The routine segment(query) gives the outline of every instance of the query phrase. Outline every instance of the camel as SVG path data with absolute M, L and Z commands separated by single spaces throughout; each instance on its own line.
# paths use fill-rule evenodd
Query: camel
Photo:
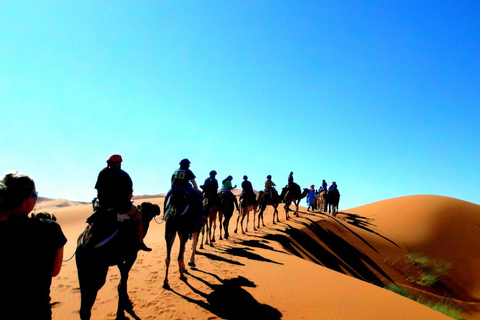
M 298 212 L 299 210 L 299 204 L 301 199 L 305 198 L 308 193 L 308 189 L 306 188 L 303 189 L 302 193 L 299 185 L 295 183 L 294 182 L 291 186 L 283 188 L 280 197 L 284 202 L 285 203 L 284 207 L 286 216 L 286 220 L 289 220 L 289 207 L 292 202 L 295 204 L 296 208 L 294 212 L 295 216 L 299 216 Z
M 230 192 L 221 191 L 218 193 L 219 199 L 218 207 L 219 219 L 219 224 L 220 230 L 219 239 L 222 240 L 222 225 L 224 228 L 224 238 L 227 239 L 229 238 L 229 232 L 228 232 L 230 220 L 233 214 L 235 207 L 239 213 L 239 208 L 237 198 Z M 223 224 L 222 222 L 223 219 Z
M 202 240 L 200 244 L 200 248 L 203 249 L 204 238 L 204 234 L 207 233 L 207 238 L 204 243 L 212 246 L 215 241 L 215 236 L 216 224 L 218 208 L 218 195 L 219 194 L 215 193 L 212 195 L 204 197 L 204 204 L 206 215 L 207 220 L 202 230 Z
M 327 205 L 326 196 L 327 198 L 327 193 L 325 189 L 322 189 L 317 198 L 318 203 L 317 206 L 318 210 L 321 212 L 325 212 L 327 211 L 326 207 Z
M 327 196 L 326 199 L 327 199 L 325 207 L 328 205 L 328 212 L 330 213 L 335 217 L 338 211 L 338 207 L 340 198 L 340 194 L 337 188 L 335 188 L 332 190 L 327 192 Z M 325 208 L 325 212 L 327 212 L 327 208 Z
M 127 291 L 127 283 L 129 272 L 136 260 L 138 252 L 138 230 L 133 220 L 129 219 L 119 222 L 115 212 L 103 211 L 102 215 L 98 215 L 94 222 L 88 225 L 77 241 L 76 260 L 81 296 L 81 304 L 79 313 L 82 320 L 87 320 L 91 318 L 91 310 L 94 304 L 98 292 L 105 283 L 109 267 L 115 265 L 119 268 L 121 278 L 118 287 L 118 298 L 117 319 L 126 319 L 125 311 L 137 319 Z M 160 214 L 160 208 L 156 205 L 144 201 L 138 208 L 141 212 L 144 226 L 144 235 L 146 235 L 150 221 L 156 216 Z
M 204 223 L 203 210 L 203 203 L 197 204 L 197 195 L 192 193 L 197 191 L 191 191 L 187 192 L 181 189 L 174 189 L 166 200 L 164 217 L 165 221 L 165 235 L 167 256 L 165 261 L 166 265 L 166 270 L 163 288 L 169 290 L 170 288 L 168 278 L 168 274 L 171 258 L 171 250 L 177 234 L 178 234 L 180 242 L 180 247 L 178 257 L 178 262 L 180 277 L 181 281 L 186 281 L 187 277 L 185 275 L 186 270 L 184 260 L 184 256 L 186 244 L 190 235 L 192 235 L 192 250 L 191 257 L 188 263 L 189 266 L 195 267 L 195 256 L 198 239 L 198 234 Z
M 259 194 L 258 199 L 259 206 L 258 223 L 258 228 L 260 228 L 260 220 L 262 220 L 263 227 L 264 226 L 265 226 L 263 222 L 263 215 L 265 210 L 268 205 L 272 206 L 274 208 L 273 217 L 273 224 L 276 224 L 275 220 L 275 216 L 277 218 L 277 222 L 280 222 L 278 215 L 278 210 L 277 208 L 280 202 L 280 198 L 278 196 L 273 198 L 268 194 L 267 194 L 263 191 L 262 190 Z
M 246 197 L 240 200 L 240 206 L 241 210 L 239 215 L 237 218 L 236 228 L 233 233 L 237 233 L 238 228 L 238 224 L 241 217 L 241 223 L 240 221 L 242 233 L 248 232 L 248 228 L 249 216 L 250 211 L 253 211 L 253 230 L 255 231 L 257 230 L 255 226 L 255 216 L 257 208 L 257 204 Z M 245 217 L 247 217 L 246 225 L 245 226 L 245 231 L 243 227 L 243 222 Z

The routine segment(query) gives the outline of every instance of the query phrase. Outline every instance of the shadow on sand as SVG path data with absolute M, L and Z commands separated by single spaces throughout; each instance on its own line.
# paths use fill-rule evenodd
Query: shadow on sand
M 213 284 L 204 279 L 192 274 L 190 276 L 200 281 L 213 290 L 212 292 L 208 294 L 199 290 L 186 282 L 187 286 L 195 293 L 207 300 L 207 302 L 189 297 L 172 290 L 176 294 L 186 300 L 199 306 L 224 319 L 253 319 L 272 320 L 281 319 L 282 316 L 281 312 L 271 306 L 259 303 L 251 294 L 241 287 L 257 287 L 254 283 L 246 278 L 241 276 L 230 279 L 222 279 L 214 274 L 200 270 L 197 271 L 213 277 L 221 284 Z
M 229 263 L 231 264 L 243 266 L 244 264 L 240 262 L 222 257 L 222 256 L 217 255 L 203 251 L 196 250 L 196 255 L 202 255 L 206 257 L 211 260 L 214 260 Z
M 269 250 L 280 253 L 286 253 L 283 251 L 277 250 L 270 246 L 266 244 L 268 241 L 260 239 L 259 240 L 253 239 L 249 240 L 246 240 L 234 241 L 234 243 L 245 246 L 259 248 Z
M 378 232 L 374 231 L 372 227 L 373 227 L 377 226 L 370 222 L 372 219 L 358 215 L 359 214 L 354 214 L 343 212 L 338 212 L 336 216 L 340 215 L 344 217 L 341 221 L 345 221 L 349 224 L 374 234 L 380 237 L 398 247 L 399 247 L 396 243 L 380 234 Z M 361 239 L 363 239 L 360 237 L 349 228 L 345 227 L 346 228 L 351 232 Z M 338 222 L 340 222 L 340 220 L 336 219 L 332 217 L 334 219 Z
M 278 264 L 283 264 L 266 258 L 258 254 L 252 252 L 253 249 L 245 247 L 230 247 L 222 250 L 227 254 L 233 255 L 246 258 L 251 260 L 255 260 L 265 262 L 273 263 Z
M 307 256 L 314 262 L 322 265 L 328 268 L 345 274 L 349 274 L 359 279 L 381 286 L 383 285 L 382 279 L 387 279 L 393 281 L 369 256 L 365 254 L 356 247 L 332 231 L 325 229 L 317 222 L 312 220 L 308 217 L 303 216 L 308 222 L 296 220 L 296 222 L 302 224 L 304 228 L 295 228 L 287 225 L 285 230 L 279 234 L 266 234 L 263 238 L 279 242 L 290 252 L 298 256 L 303 258 Z M 356 236 L 374 250 L 376 251 L 368 242 L 353 231 L 347 228 Z M 292 243 L 294 242 L 301 244 L 301 247 Z

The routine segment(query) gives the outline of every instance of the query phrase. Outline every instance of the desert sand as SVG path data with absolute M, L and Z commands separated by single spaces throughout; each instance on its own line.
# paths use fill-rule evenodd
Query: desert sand
M 178 238 L 174 245 L 169 279 L 172 290 L 162 289 L 165 270 L 165 256 L 164 225 L 159 218 L 151 223 L 145 241 L 154 251 L 140 253 L 130 273 L 129 292 L 137 316 L 141 319 L 423 319 L 452 319 L 445 315 L 413 300 L 383 288 L 385 284 L 395 283 L 414 297 L 422 296 L 429 300 L 438 300 L 444 297 L 463 310 L 462 319 L 480 319 L 480 206 L 452 198 L 426 195 L 418 195 L 386 200 L 339 212 L 336 217 L 323 213 L 311 213 L 301 206 L 299 216 L 286 221 L 283 207 L 279 208 L 281 222 L 275 225 L 271 222 L 273 209 L 269 206 L 265 216 L 265 225 L 254 232 L 251 218 L 248 233 L 233 234 L 238 214 L 234 213 L 230 225 L 230 239 L 218 240 L 218 223 L 214 246 L 198 250 L 195 268 L 188 267 L 187 282 L 180 281 L 176 256 L 178 252 Z M 91 213 L 91 205 L 74 203 L 63 200 L 39 201 L 36 210 L 54 213 L 68 240 L 65 249 L 64 261 L 60 275 L 53 279 L 51 290 L 53 319 L 79 319 L 80 295 L 74 254 L 77 236 L 86 228 L 85 220 Z M 115 319 L 119 273 L 116 267 L 110 267 L 105 286 L 100 290 L 92 314 L 92 319 Z M 160 196 L 134 197 L 135 205 L 146 201 L 162 205 L 164 198 Z M 422 275 L 436 274 L 434 283 L 425 284 Z M 187 243 L 186 260 L 190 254 L 191 240 Z

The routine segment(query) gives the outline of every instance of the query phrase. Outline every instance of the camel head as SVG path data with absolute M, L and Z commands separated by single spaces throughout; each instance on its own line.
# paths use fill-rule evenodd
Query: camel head
M 160 208 L 157 204 L 153 204 L 149 202 L 143 202 L 142 204 L 138 206 L 138 210 L 139 208 L 142 212 L 142 216 L 144 219 L 145 220 L 149 221 L 162 212 L 160 212 Z
M 303 188 L 303 191 L 301 195 L 301 199 L 305 198 L 307 195 L 309 191 L 308 188 Z

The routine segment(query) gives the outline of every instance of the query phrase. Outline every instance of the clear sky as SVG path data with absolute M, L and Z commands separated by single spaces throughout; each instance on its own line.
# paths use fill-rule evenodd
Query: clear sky
M 120 153 L 124 159 L 122 167 L 133 178 L 135 195 L 164 193 L 169 189 L 171 175 L 182 158 L 189 158 L 198 183 L 202 184 L 211 169 L 216 169 L 219 181 L 232 174 L 234 184 L 241 185 L 243 175 L 248 175 L 255 189 L 263 189 L 264 178 L 270 173 L 279 188 L 285 185 L 290 170 L 301 187 L 319 186 L 322 180 L 337 182 L 341 195 L 340 210 L 390 198 L 418 194 L 445 195 L 480 204 L 480 71 L 480 1 L 90 1 L 20 1 L 0 1 L 0 92 L 1 146 L 0 169 L 25 172 L 35 179 L 40 196 L 88 201 L 97 195 L 93 185 L 109 154 Z

